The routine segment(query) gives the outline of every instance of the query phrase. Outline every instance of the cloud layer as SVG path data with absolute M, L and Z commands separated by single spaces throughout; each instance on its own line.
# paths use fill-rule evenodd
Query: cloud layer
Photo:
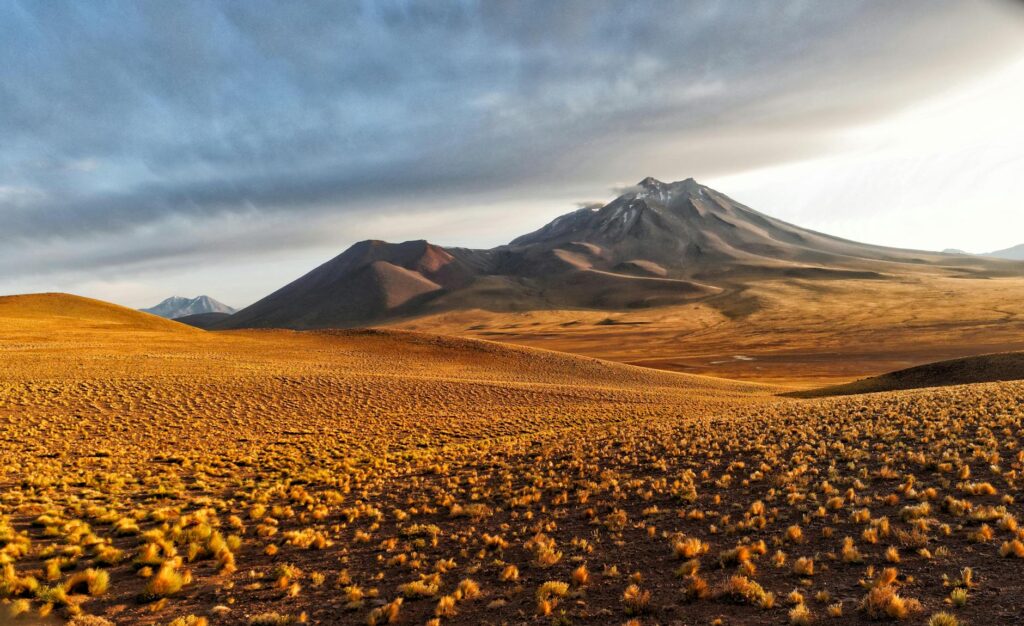
M 416 231 L 444 243 L 489 245 L 518 234 L 493 228 L 546 217 L 554 205 L 602 198 L 611 187 L 643 178 L 725 177 L 829 152 L 837 131 L 884 117 L 1023 54 L 1022 18 L 1011 4 L 942 0 L 895 2 L 578 2 L 158 2 L 53 3 L 13 1 L 0 9 L 0 292 L 33 284 L 77 287 L 88 277 L 137 282 L 159 276 L 162 287 L 195 275 L 195 264 L 241 268 L 273 256 L 296 266 L 314 251 L 338 250 L 364 235 L 392 239 Z M 275 287 L 254 276 L 233 281 L 212 295 L 237 305 Z M 389 232 L 367 233 L 372 224 Z

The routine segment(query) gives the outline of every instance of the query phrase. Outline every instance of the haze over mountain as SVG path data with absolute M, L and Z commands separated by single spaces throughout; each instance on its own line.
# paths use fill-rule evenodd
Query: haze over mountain
M 881 279 L 926 270 L 957 276 L 1018 275 L 1022 267 L 1000 261 L 863 244 L 807 230 L 759 213 L 692 179 L 671 183 L 646 178 L 603 207 L 587 207 L 562 216 L 535 231 L 492 249 L 446 248 L 421 240 L 395 244 L 373 240 L 356 243 L 342 254 L 214 326 L 221 328 L 260 327 L 310 328 L 355 325 L 429 312 L 477 308 L 500 311 L 547 309 L 637 309 L 717 297 L 725 308 L 745 284 L 766 279 Z
M 164 300 L 154 307 L 141 309 L 141 311 L 169 319 L 174 319 L 198 314 L 213 313 L 233 314 L 237 310 L 206 295 L 201 295 L 194 298 L 188 298 L 177 296 L 173 296 Z
M 1020 244 L 1009 248 L 988 253 L 986 256 L 1011 260 L 1024 260 L 1024 244 Z

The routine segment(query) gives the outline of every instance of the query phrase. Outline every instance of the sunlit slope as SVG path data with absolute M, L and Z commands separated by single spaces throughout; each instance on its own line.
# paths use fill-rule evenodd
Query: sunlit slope
M 954 278 L 919 275 L 912 279 L 889 281 L 845 280 L 841 281 L 767 280 L 723 298 L 723 302 L 620 311 L 551 310 L 514 313 L 476 310 L 450 312 L 408 320 L 394 327 L 425 332 L 465 336 L 551 349 L 648 367 L 736 379 L 767 381 L 813 387 L 847 382 L 936 361 L 1008 351 L 1024 351 L 1024 278 Z
M 0 356 L 6 365 L 0 377 L 0 414 L 9 433 L 25 433 L 19 444 L 45 454 L 92 449 L 113 453 L 158 453 L 170 436 L 186 447 L 195 445 L 258 448 L 287 436 L 289 445 L 315 440 L 349 450 L 371 450 L 385 440 L 394 449 L 475 438 L 511 435 L 591 421 L 599 423 L 657 415 L 688 415 L 766 395 L 768 387 L 662 372 L 532 348 L 398 331 L 336 331 L 332 332 L 250 331 L 208 333 L 142 313 L 70 296 L 34 296 L 6 300 L 0 330 Z M 51 436 L 59 427 L 62 437 Z
M 14 336 L 23 337 L 35 333 L 41 335 L 60 335 L 69 333 L 99 331 L 126 331 L 195 334 L 194 329 L 153 315 L 143 313 L 103 301 L 62 293 L 42 293 L 0 297 L 0 331 L 8 340 Z
M 143 314 L 89 305 L 75 317 L 65 305 L 50 311 L 32 298 L 6 302 L 0 337 L 0 512 L 0 623 L 16 608 L 20 624 L 87 613 L 104 619 L 80 624 L 172 624 L 184 616 L 211 616 L 225 626 L 286 623 L 343 624 L 429 624 L 442 608 L 446 626 L 550 621 L 552 585 L 567 592 L 554 609 L 574 623 L 625 623 L 641 612 L 642 623 L 789 623 L 795 588 L 823 621 L 828 611 L 843 613 L 836 623 L 869 623 L 895 606 L 914 624 L 947 607 L 957 578 L 975 573 L 967 604 L 955 609 L 965 624 L 1011 623 L 1022 593 L 1019 572 L 1024 543 L 1015 502 L 1022 466 L 1019 420 L 1024 382 L 995 383 L 811 400 L 780 398 L 774 388 L 646 369 L 542 350 L 399 331 L 276 331 L 202 332 L 167 322 L 154 327 Z

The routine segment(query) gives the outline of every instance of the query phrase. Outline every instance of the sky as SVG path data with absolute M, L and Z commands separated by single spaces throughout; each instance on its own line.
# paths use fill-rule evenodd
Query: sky
M 934 250 L 952 248 L 984 253 L 1024 242 L 1024 6 L 1011 0 L 675 1 L 359 2 L 110 1 L 85 3 L 5 0 L 0 9 L 0 294 L 64 291 L 143 308 L 172 295 L 208 295 L 234 306 L 246 306 L 363 239 L 426 239 L 442 245 L 485 247 L 501 244 L 585 203 L 610 201 L 616 190 L 650 175 L 668 182 L 693 177 L 753 208 L 801 226 L 870 243 Z

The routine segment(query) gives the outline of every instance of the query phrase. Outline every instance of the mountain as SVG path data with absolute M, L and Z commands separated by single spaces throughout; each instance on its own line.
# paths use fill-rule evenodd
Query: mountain
M 985 256 L 1010 260 L 1024 260 L 1024 244 L 1020 244 L 1020 245 L 986 254 Z
M 380 318 L 399 310 L 412 307 L 442 292 L 462 289 L 472 283 L 477 273 L 443 248 L 421 241 L 392 244 L 380 241 L 364 241 L 354 245 L 342 254 L 254 304 L 237 313 L 227 320 L 231 327 L 290 327 L 307 328 L 351 324 L 364 320 Z
M 233 314 L 237 310 L 207 296 L 203 295 L 192 299 L 176 296 L 170 297 L 153 307 L 139 310 L 148 313 L 170 319 L 204 313 L 222 313 Z
M 921 271 L 940 271 L 953 276 L 1020 275 L 1022 266 L 1001 261 L 867 245 L 804 229 L 760 213 L 692 179 L 667 184 L 647 177 L 605 206 L 575 210 L 505 245 L 486 250 L 441 247 L 422 240 L 394 244 L 381 241 L 364 241 L 284 287 L 217 324 L 218 328 L 263 327 L 311 328 L 360 325 L 400 317 L 447 310 L 480 308 L 501 311 L 548 309 L 631 309 L 676 304 L 702 299 L 725 302 L 729 299 L 715 297 L 741 292 L 744 286 L 765 279 L 884 279 Z
M 583 242 L 598 246 L 589 256 L 611 262 L 619 269 L 635 271 L 634 260 L 659 265 L 666 275 L 682 275 L 698 279 L 716 279 L 750 270 L 761 274 L 768 268 L 782 274 L 820 274 L 823 269 L 875 271 L 874 261 L 908 262 L 923 261 L 921 253 L 856 243 L 798 227 L 757 212 L 691 179 L 669 184 L 648 178 L 600 209 L 584 208 L 559 218 L 535 232 L 515 239 L 510 245 L 513 249 L 526 249 L 541 253 Z

